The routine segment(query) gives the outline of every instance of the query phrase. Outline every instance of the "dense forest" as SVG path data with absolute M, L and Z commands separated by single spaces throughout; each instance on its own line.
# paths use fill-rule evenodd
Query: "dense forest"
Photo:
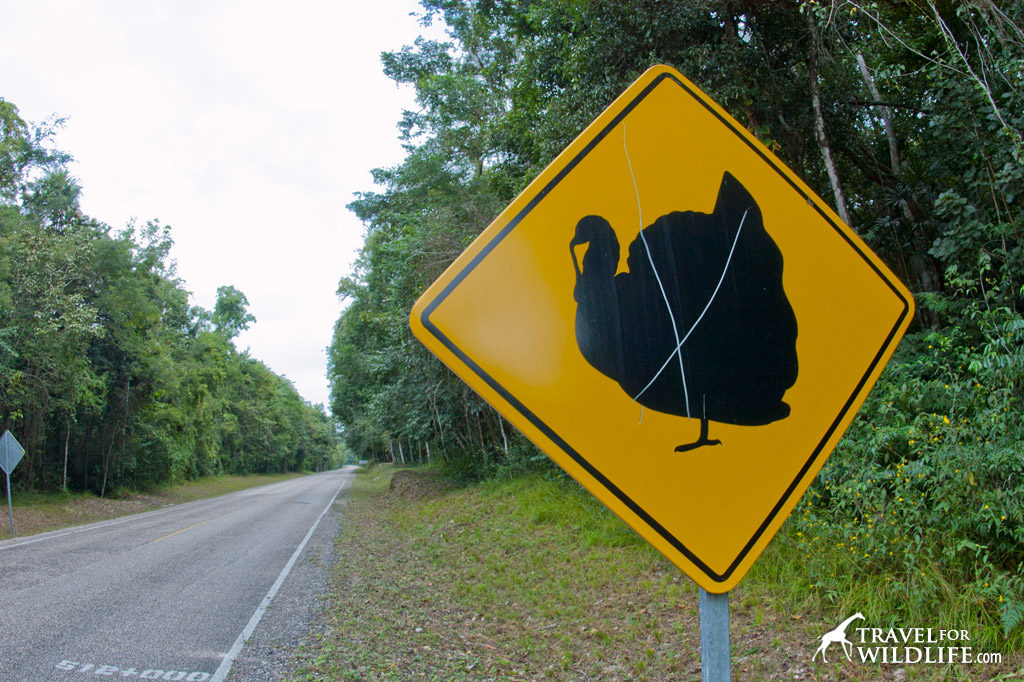
M 232 339 L 254 321 L 243 293 L 230 286 L 220 287 L 213 311 L 190 306 L 184 284 L 175 275 L 169 228 L 154 222 L 118 231 L 82 213 L 78 201 L 81 189 L 68 170 L 70 155 L 52 147 L 53 133 L 61 121 L 32 125 L 22 120 L 15 105 L 0 98 L 0 427 L 11 430 L 27 452 L 12 476 L 17 487 L 39 490 L 90 490 L 102 495 L 124 488 L 137 489 L 213 474 L 313 470 L 334 465 L 340 446 L 333 426 L 322 410 L 305 402 L 288 380 L 272 373 L 263 363 L 236 349 Z
M 365 224 L 366 240 L 355 270 L 338 287 L 348 306 L 337 322 L 330 351 L 331 407 L 348 447 L 360 457 L 402 461 L 434 461 L 460 477 L 482 477 L 539 467 L 543 457 L 414 340 L 406 322 L 415 299 L 528 182 L 633 80 L 654 63 L 676 67 L 724 107 L 831 204 L 915 293 L 918 318 L 867 403 L 790 523 L 807 550 L 811 589 L 833 599 L 857 576 L 892 575 L 893 603 L 958 594 L 967 609 L 981 608 L 1010 633 L 1024 618 L 1024 429 L 1020 417 L 1024 380 L 1024 227 L 1018 199 L 1024 199 L 1024 5 L 990 0 L 760 2 L 741 0 L 694 2 L 579 0 L 424 0 L 423 22 L 443 22 L 448 40 L 422 40 L 381 57 L 388 76 L 416 89 L 418 108 L 405 114 L 399 129 L 408 154 L 400 166 L 374 171 L 380 190 L 364 192 L 349 206 Z M 842 562 L 821 548 L 843 547 Z

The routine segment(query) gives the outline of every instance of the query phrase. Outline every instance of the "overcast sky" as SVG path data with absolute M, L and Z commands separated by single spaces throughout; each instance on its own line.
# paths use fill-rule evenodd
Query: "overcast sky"
M 171 226 L 178 272 L 197 304 L 212 310 L 218 285 L 233 285 L 246 294 L 256 322 L 235 341 L 278 373 L 286 375 L 309 402 L 328 404 L 325 351 L 341 307 L 335 293 L 339 278 L 349 271 L 364 230 L 346 207 L 355 192 L 373 189 L 369 169 L 397 165 L 403 157 L 396 126 L 403 109 L 414 108 L 412 91 L 390 82 L 381 72 L 380 51 L 398 49 L 424 31 L 409 13 L 421 10 L 415 0 L 348 1 L 277 0 L 0 0 L 0 96 L 18 106 L 22 118 L 35 123 L 56 115 L 68 119 L 55 144 L 75 157 L 71 170 L 83 188 L 82 211 L 116 228 L 153 219 Z

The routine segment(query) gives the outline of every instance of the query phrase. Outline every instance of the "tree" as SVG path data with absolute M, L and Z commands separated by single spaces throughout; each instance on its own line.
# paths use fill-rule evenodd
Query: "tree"
M 224 285 L 217 288 L 217 298 L 213 312 L 212 321 L 216 331 L 230 340 L 249 327 L 249 323 L 255 322 L 255 317 L 247 311 L 249 303 L 246 297 L 241 291 L 230 285 Z
M 119 487 L 144 488 L 172 481 L 223 472 L 282 471 L 331 466 L 339 456 L 337 440 L 332 430 L 325 430 L 323 411 L 304 402 L 291 384 L 233 346 L 232 339 L 254 321 L 244 294 L 230 286 L 220 287 L 214 312 L 191 307 L 170 255 L 171 229 L 153 220 L 141 228 L 131 225 L 119 232 L 82 214 L 78 202 L 81 188 L 65 167 L 69 155 L 49 148 L 54 123 L 35 127 L 21 120 L 14 106 L 0 99 L 0 420 L 26 447 L 26 458 L 14 475 L 17 485 L 42 489 L 69 488 L 105 493 Z
M 356 270 L 338 289 L 349 305 L 337 323 L 331 349 L 332 408 L 351 446 L 368 456 L 390 457 L 392 441 L 444 442 L 471 451 L 479 464 L 506 450 L 501 421 L 410 341 L 405 315 L 418 295 L 516 194 L 627 85 L 653 63 L 667 63 L 682 71 L 779 155 L 821 195 L 831 197 L 853 226 L 921 298 L 919 325 L 935 328 L 959 324 L 975 342 L 994 337 L 1007 349 L 1016 332 L 1003 330 L 1024 308 L 1021 223 L 1013 204 L 1021 192 L 1020 140 L 1024 117 L 1018 74 L 1024 70 L 1023 8 L 1003 3 L 762 2 L 727 0 L 688 3 L 536 0 L 514 4 L 466 0 L 426 0 L 424 21 L 443 21 L 449 39 L 417 42 L 382 58 L 386 74 L 416 88 L 418 109 L 405 114 L 399 133 L 409 152 L 401 166 L 373 172 L 384 191 L 361 193 L 350 207 L 366 225 L 366 240 Z M 974 320 L 985 306 L 1009 311 L 985 333 Z M 1017 354 L 1003 352 L 1001 363 L 1017 363 Z

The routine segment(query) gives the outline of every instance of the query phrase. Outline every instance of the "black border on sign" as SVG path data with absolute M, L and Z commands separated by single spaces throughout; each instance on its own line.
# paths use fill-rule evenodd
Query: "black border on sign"
M 555 445 L 564 452 L 654 531 L 716 583 L 728 580 L 768 527 L 823 451 L 826 444 L 838 428 L 895 338 L 911 307 L 910 303 L 864 251 L 817 203 L 780 168 L 781 162 L 761 150 L 728 119 L 724 117 L 686 84 L 669 73 L 660 73 L 632 100 L 572 159 L 479 252 L 424 309 L 420 317 L 423 326 L 463 363 Z M 818 212 L 821 217 L 836 231 L 886 284 L 905 307 L 857 385 L 800 470 L 750 539 L 724 573 L 716 573 L 677 538 L 597 469 L 546 423 L 464 352 L 430 320 L 430 316 L 447 297 L 475 268 L 549 193 L 626 116 L 665 79 L 675 83 L 734 133 L 775 171 Z

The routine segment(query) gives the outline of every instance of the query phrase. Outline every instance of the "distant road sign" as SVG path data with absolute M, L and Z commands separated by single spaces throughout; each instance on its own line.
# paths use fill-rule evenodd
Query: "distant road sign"
M 0 467 L 5 473 L 7 496 L 9 511 L 10 531 L 12 536 L 15 534 L 14 527 L 10 475 L 22 458 L 24 454 L 24 450 L 13 435 L 9 430 L 5 430 L 2 436 L 0 436 Z
M 14 436 L 9 430 L 5 430 L 2 436 L 0 436 L 0 467 L 6 474 L 10 474 L 21 460 L 25 452 Z
M 529 185 L 422 296 L 411 313 L 411 329 L 424 344 L 554 460 L 707 591 L 721 594 L 736 584 L 783 523 L 855 415 L 911 321 L 913 297 L 851 229 L 758 140 L 677 71 L 656 66 L 634 83 Z

